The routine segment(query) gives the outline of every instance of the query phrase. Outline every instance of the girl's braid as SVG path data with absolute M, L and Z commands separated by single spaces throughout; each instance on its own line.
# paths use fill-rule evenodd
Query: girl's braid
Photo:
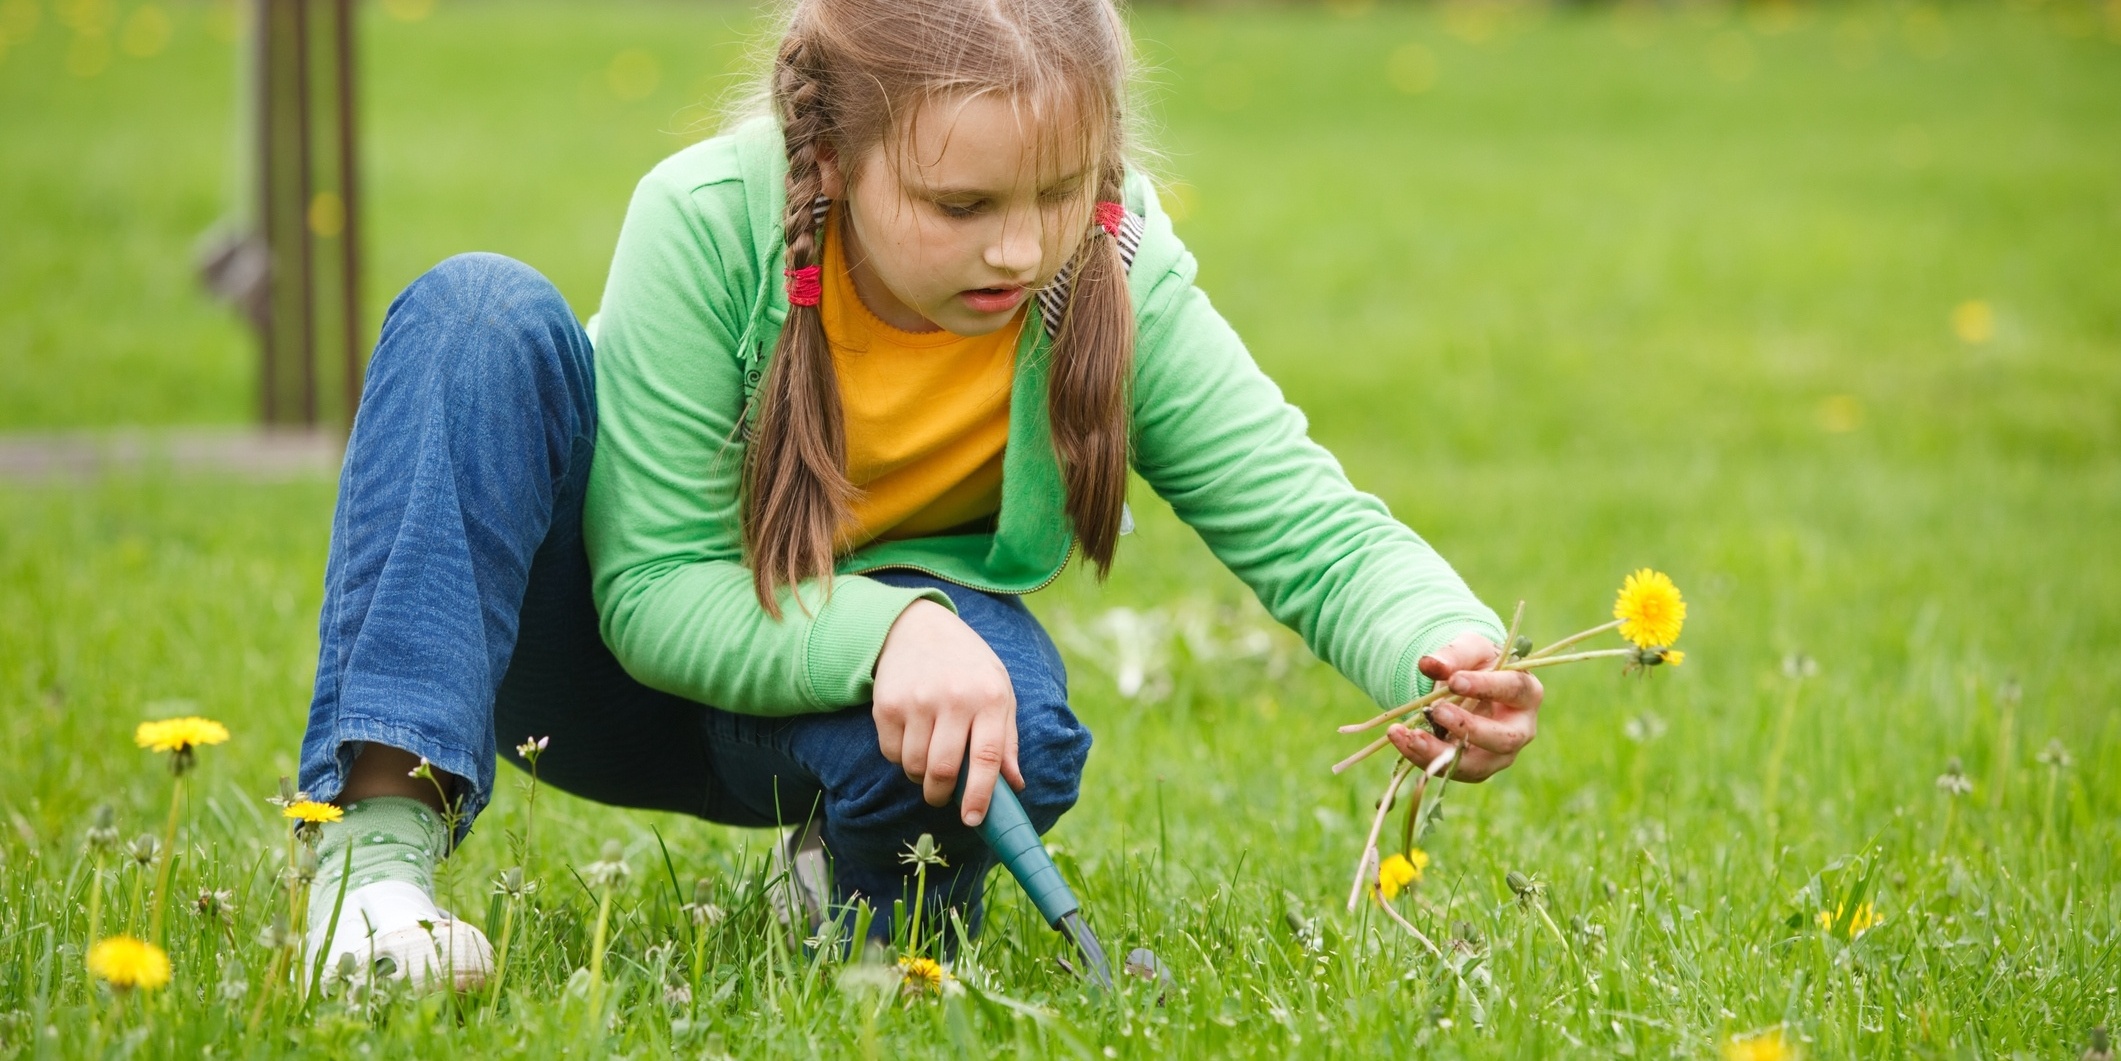
M 1055 343 L 1047 411 L 1066 486 L 1066 510 L 1084 554 L 1101 576 L 1110 569 L 1122 520 L 1129 451 L 1128 385 L 1132 375 L 1134 324 L 1125 268 L 1118 240 L 1094 223 L 1079 258 L 1062 324 Z M 1102 202 L 1121 202 L 1123 171 L 1118 151 L 1108 150 L 1099 174 L 1096 199 Z
M 755 591 L 764 609 L 778 619 L 781 613 L 773 591 L 816 577 L 829 585 L 838 535 L 848 518 L 853 488 L 847 479 L 844 419 L 831 353 L 818 305 L 791 300 L 761 398 L 757 434 L 748 448 L 742 521 L 747 559 L 752 567 Z M 819 154 L 833 125 L 812 45 L 793 33 L 777 55 L 773 92 L 780 106 L 788 165 L 783 223 L 789 271 L 819 266 L 822 258 L 813 203 L 823 190 Z
M 817 156 L 829 126 L 820 79 L 810 60 L 810 45 L 793 36 L 784 44 L 775 67 L 775 97 L 781 101 L 785 147 L 789 165 L 786 180 L 787 197 L 783 220 L 790 269 L 820 264 L 812 202 L 822 193 L 822 176 Z

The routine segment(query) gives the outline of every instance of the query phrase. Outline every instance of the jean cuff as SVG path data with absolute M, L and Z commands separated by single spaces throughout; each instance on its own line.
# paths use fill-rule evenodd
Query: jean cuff
M 433 769 L 455 776 L 459 783 L 452 847 L 462 842 L 491 797 L 491 778 L 481 769 L 478 755 L 400 721 L 371 718 L 342 709 L 335 728 L 333 757 L 334 771 L 326 785 L 330 790 L 311 793 L 313 798 L 327 801 L 339 796 L 358 753 L 356 742 L 385 745 L 424 758 Z

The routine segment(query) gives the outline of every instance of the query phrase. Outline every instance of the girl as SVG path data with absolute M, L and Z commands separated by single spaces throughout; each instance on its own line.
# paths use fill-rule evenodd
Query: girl
M 1111 0 L 796 0 L 770 74 L 770 112 L 670 157 L 639 184 L 618 242 L 600 313 L 584 329 L 549 283 L 525 266 L 490 254 L 452 258 L 411 285 L 389 309 L 348 450 L 326 576 L 317 685 L 303 752 L 302 786 L 346 810 L 324 834 L 314 945 L 383 957 L 417 979 L 483 980 L 490 960 L 485 937 L 434 908 L 431 869 L 490 799 L 498 733 L 551 737 L 539 776 L 586 798 L 749 826 L 792 825 L 786 909 L 798 927 L 855 898 L 886 910 L 911 887 L 898 856 L 919 833 L 934 834 L 948 863 L 926 901 L 956 907 L 975 930 L 989 857 L 975 833 L 998 779 L 1012 786 L 1041 832 L 1074 804 L 1091 738 L 1069 709 L 1061 659 L 1019 597 L 1051 582 L 1076 552 L 1104 575 L 1124 534 L 1130 465 L 1320 655 L 1386 705 L 1404 702 L 1445 679 L 1477 709 L 1438 708 L 1431 725 L 1471 744 L 1458 777 L 1479 780 L 1506 766 L 1533 734 L 1542 690 L 1528 673 L 1484 673 L 1502 627 L 1428 545 L 1349 483 L 1192 281 L 1197 270 L 1128 154 L 1128 38 Z M 1434 732 L 1393 729 L 1401 753 L 1427 763 L 1447 746 Z M 348 849 L 352 867 L 338 936 L 321 936 Z

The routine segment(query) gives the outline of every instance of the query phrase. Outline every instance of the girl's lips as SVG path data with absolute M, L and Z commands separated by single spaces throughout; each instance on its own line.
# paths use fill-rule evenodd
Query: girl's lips
M 960 298 L 976 311 L 982 313 L 997 313 L 1014 309 L 1024 298 L 1028 289 L 1021 286 L 1014 287 L 979 289 L 961 292 Z

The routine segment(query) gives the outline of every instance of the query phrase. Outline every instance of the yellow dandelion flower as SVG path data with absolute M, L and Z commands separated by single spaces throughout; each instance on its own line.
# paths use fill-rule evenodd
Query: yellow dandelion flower
M 914 989 L 939 992 L 949 977 L 948 972 L 937 962 L 929 958 L 908 956 L 898 959 L 904 983 Z
M 1686 606 L 1677 587 L 1667 575 L 1646 567 L 1627 576 L 1614 606 L 1613 616 L 1621 621 L 1619 631 L 1624 638 L 1641 648 L 1669 646 L 1678 641 L 1686 614 Z
M 136 729 L 135 740 L 138 746 L 158 752 L 187 753 L 198 746 L 217 745 L 230 739 L 230 732 L 219 722 L 195 716 L 181 717 L 141 722 Z
M 1418 847 L 1404 855 L 1395 853 L 1382 861 L 1378 871 L 1378 890 L 1386 901 L 1395 899 L 1412 885 L 1422 879 L 1423 873 L 1429 863 L 1429 856 Z
M 1847 938 L 1854 939 L 1882 923 L 1884 919 L 1868 901 L 1857 905 L 1853 913 L 1848 916 Z M 1832 912 L 1821 910 L 1815 919 L 1823 931 L 1833 931 L 1847 911 L 1846 904 L 1838 904 Z
M 339 807 L 331 804 L 307 800 L 292 803 L 283 808 L 283 816 L 307 824 L 317 824 L 340 821 L 343 817 L 343 810 Z
M 1677 650 L 1668 650 L 1663 653 L 1662 664 L 1676 667 L 1684 664 L 1685 652 Z
M 1785 1042 L 1780 1032 L 1772 1030 L 1761 1034 L 1727 1040 L 1721 1051 L 1725 1061 L 1794 1061 L 1799 1056 L 1796 1050 Z
M 121 990 L 154 990 L 165 986 L 171 978 L 171 965 L 166 953 L 157 945 L 127 936 L 117 936 L 104 939 L 92 945 L 87 955 L 87 965 L 92 974 Z

